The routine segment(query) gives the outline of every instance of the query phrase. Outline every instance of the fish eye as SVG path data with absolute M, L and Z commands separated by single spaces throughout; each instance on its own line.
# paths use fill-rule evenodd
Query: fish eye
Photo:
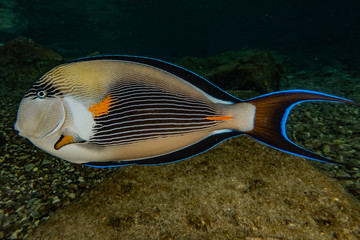
M 37 92 L 37 96 L 40 98 L 44 98 L 48 95 L 47 94 L 45 90 L 41 90 Z

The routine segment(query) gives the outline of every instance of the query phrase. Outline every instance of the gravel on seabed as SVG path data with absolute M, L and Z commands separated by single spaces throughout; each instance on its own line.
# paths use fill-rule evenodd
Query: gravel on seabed
M 0 239 L 23 239 L 37 228 L 39 224 L 45 221 L 54 214 L 55 210 L 66 206 L 102 181 L 104 177 L 115 169 L 98 169 L 70 163 L 47 154 L 35 147 L 26 139 L 19 136 L 13 128 L 18 104 L 21 97 L 0 97 L 0 109 L 1 113 L 0 128 L 0 162 L 1 166 L 0 181 Z M 360 165 L 360 108 L 340 104 L 304 103 L 292 111 L 287 125 L 289 137 L 299 145 L 335 160 L 342 161 L 346 160 Z M 320 72 L 298 72 L 284 76 L 283 89 L 289 89 L 304 88 L 326 92 L 360 101 L 360 85 L 353 84 L 360 81 L 358 75 L 327 68 Z M 310 161 L 330 176 L 336 179 L 351 193 L 360 200 L 360 170 L 329 164 L 319 163 Z

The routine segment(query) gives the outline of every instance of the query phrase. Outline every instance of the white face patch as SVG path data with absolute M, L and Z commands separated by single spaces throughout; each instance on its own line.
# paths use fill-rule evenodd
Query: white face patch
M 78 135 L 80 137 L 85 140 L 89 140 L 91 137 L 93 133 L 92 132 L 94 125 L 95 127 L 95 122 L 93 118 L 92 113 L 88 111 L 88 106 L 85 104 L 77 100 L 72 97 L 64 97 L 64 102 L 68 111 L 67 114 L 70 119 L 71 123 L 67 126 L 68 130 L 72 131 Z
M 63 125 L 65 121 L 65 110 L 63 104 L 59 99 L 55 98 L 48 98 L 44 99 L 34 98 L 36 99 L 28 98 L 24 98 L 21 102 L 19 108 L 17 116 L 17 120 L 15 125 L 15 129 L 18 130 L 20 135 L 29 138 L 29 137 L 36 138 L 43 138 L 54 133 L 60 129 Z

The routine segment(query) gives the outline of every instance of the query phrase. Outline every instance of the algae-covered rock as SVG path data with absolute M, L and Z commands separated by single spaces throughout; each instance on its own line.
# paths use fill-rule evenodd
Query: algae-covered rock
M 241 137 L 226 142 L 204 154 L 188 160 L 167 165 L 151 166 L 129 166 L 120 168 L 109 176 L 99 185 L 83 197 L 64 209 L 59 210 L 32 235 L 27 239 L 201 239 L 360 239 L 360 223 L 359 204 L 345 193 L 341 186 L 308 164 L 306 160 L 272 149 L 247 137 Z
M 28 38 L 23 37 L 19 37 L 11 41 L 0 47 L 0 95 L 14 95 L 21 94 L 31 86 L 33 82 L 37 80 L 42 75 L 52 67 L 63 62 L 61 55 L 39 44 Z
M 199 74 L 223 89 L 230 90 L 252 90 L 261 93 L 269 92 L 279 90 L 282 71 L 291 71 L 292 69 L 291 62 L 287 59 L 269 51 L 265 51 L 246 49 L 247 50 L 225 52 L 225 53 L 204 58 L 192 57 L 186 57 L 179 60 L 175 63 Z
M 28 63 L 41 60 L 50 60 L 61 61 L 62 59 L 61 55 L 37 43 L 31 39 L 23 37 L 19 37 L 11 41 L 10 41 L 0 48 L 0 57 L 4 58 L 10 62 L 26 62 Z
M 275 59 L 270 52 L 264 51 L 259 51 L 235 61 L 233 61 L 214 69 L 204 77 L 224 89 L 232 90 L 237 89 L 246 90 L 254 90 L 261 93 L 279 90 L 280 82 L 281 78 L 280 71 L 281 68 L 276 64 Z

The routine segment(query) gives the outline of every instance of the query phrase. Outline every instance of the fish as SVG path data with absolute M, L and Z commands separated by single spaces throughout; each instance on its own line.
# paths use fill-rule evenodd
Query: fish
M 317 154 L 301 147 L 290 140 L 286 134 L 286 123 L 291 109 L 297 104 L 308 101 L 323 101 L 344 103 L 359 106 L 356 102 L 343 98 L 323 93 L 306 90 L 291 90 L 269 93 L 247 100 L 241 100 L 229 94 L 202 77 L 186 69 L 158 59 L 144 57 L 123 55 L 102 55 L 77 59 L 54 67 L 35 82 L 22 99 L 19 105 L 15 127 L 21 136 L 26 138 L 39 148 L 57 157 L 75 163 L 100 168 L 130 165 L 147 165 L 171 163 L 192 157 L 208 150 L 226 139 L 247 135 L 269 146 L 294 155 L 318 161 L 336 164 L 344 164 Z

